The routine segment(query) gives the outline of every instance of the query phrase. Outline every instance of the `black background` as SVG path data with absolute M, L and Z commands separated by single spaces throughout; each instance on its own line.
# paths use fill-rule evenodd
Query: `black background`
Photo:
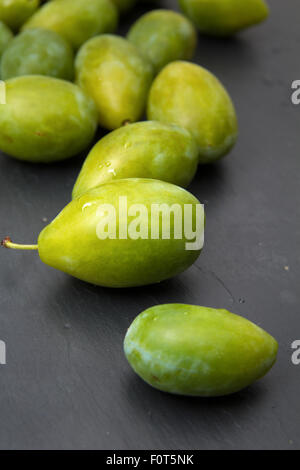
M 240 138 L 232 154 L 215 166 L 201 167 L 190 189 L 206 206 L 207 221 L 205 250 L 194 266 L 175 279 L 151 287 L 123 290 L 97 288 L 69 277 L 42 264 L 35 252 L 14 252 L 2 249 L 0 253 L 0 337 L 7 345 L 7 365 L 0 367 L 0 449 L 194 449 L 300 449 L 300 368 L 291 363 L 291 343 L 300 337 L 299 284 L 300 212 L 299 176 L 300 164 L 299 121 L 300 108 L 291 103 L 291 82 L 300 78 L 300 8 L 298 0 L 269 0 L 272 15 L 266 23 L 245 32 L 235 39 L 223 40 L 199 36 L 199 44 L 195 61 L 215 73 L 227 87 L 236 105 L 240 127 Z M 184 398 L 161 393 L 144 384 L 129 368 L 122 351 L 123 338 L 130 323 L 142 310 L 153 304 L 180 302 L 226 308 L 254 321 L 276 337 L 280 345 L 278 361 L 270 373 L 261 381 L 240 393 L 226 398 L 210 399 Z M 0 155 L 0 231 L 2 236 L 11 235 L 15 242 L 34 243 L 46 219 L 51 220 L 69 200 L 73 184 L 84 157 L 48 166 L 25 164 Z M 130 24 L 148 8 L 140 7 L 123 19 L 120 33 L 126 33 Z M 176 8 L 174 1 L 166 1 L 160 6 Z

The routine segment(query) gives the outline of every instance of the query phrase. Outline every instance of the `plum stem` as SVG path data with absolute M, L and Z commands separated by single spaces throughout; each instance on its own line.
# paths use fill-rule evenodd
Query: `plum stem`
M 38 249 L 38 245 L 29 245 L 17 244 L 13 243 L 10 237 L 6 237 L 3 241 L 2 239 L 1 246 L 2 246 L 9 249 L 22 250 L 36 250 Z

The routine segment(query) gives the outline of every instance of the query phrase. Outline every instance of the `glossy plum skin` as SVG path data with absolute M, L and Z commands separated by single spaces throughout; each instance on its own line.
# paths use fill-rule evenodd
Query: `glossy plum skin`
M 21 160 L 46 163 L 65 159 L 75 155 L 82 151 L 89 145 L 93 138 L 97 127 L 97 115 L 94 103 L 79 87 L 66 81 L 48 77 L 28 75 L 11 79 L 6 81 L 6 104 L 1 107 L 0 120 L 0 149 L 9 155 Z
M 127 38 L 140 49 L 153 65 L 156 73 L 157 73 L 166 65 L 170 62 L 181 59 L 186 60 L 191 60 L 195 51 L 197 40 L 197 33 L 192 23 L 184 16 L 174 11 L 161 9 L 152 11 L 140 17 L 133 25 L 127 34 Z
M 204 214 L 203 207 L 195 197 L 185 190 L 165 182 L 154 180 L 137 178 L 120 180 L 104 184 L 74 200 L 60 213 L 56 219 L 41 232 L 38 241 L 39 256 L 43 262 L 70 275 L 95 285 L 118 288 L 131 287 L 156 283 L 172 277 L 182 272 L 192 265 L 199 255 L 202 247 L 196 250 L 186 250 L 186 240 L 184 235 L 182 239 L 174 238 L 172 229 L 173 221 L 171 221 L 171 237 L 167 239 L 162 239 L 162 227 L 159 228 L 159 237 L 155 239 L 151 238 L 151 204 L 157 204 L 180 205 L 191 204 L 193 208 L 193 224 L 195 220 L 196 205 L 200 210 L 200 230 L 203 236 L 204 226 Z M 147 222 L 149 231 L 147 237 L 134 239 L 129 233 L 131 221 L 136 218 L 129 216 L 128 221 L 128 230 L 123 238 L 119 234 L 119 215 L 124 213 L 119 208 L 120 198 L 127 198 L 128 211 L 133 204 L 142 204 L 148 211 L 141 216 L 142 223 Z M 103 204 L 112 205 L 116 212 L 116 238 L 99 237 L 99 224 L 107 222 L 107 210 L 103 208 Z
M 0 21 L 2 21 L 10 28 L 14 31 L 17 31 L 21 26 L 29 17 L 33 15 L 38 8 L 40 4 L 40 0 L 9 0 L 11 1 L 4 0 L 0 0 Z
M 183 61 L 175 61 L 166 66 L 155 79 L 151 87 L 148 99 L 147 112 L 148 119 L 177 125 L 187 129 L 195 138 L 198 144 L 199 156 L 199 163 L 211 163 L 228 154 L 236 142 L 238 133 L 238 127 L 235 109 L 231 99 L 227 92 L 219 80 L 207 70 L 197 65 Z
M 42 28 L 54 31 L 62 35 L 73 47 L 76 50 L 85 42 L 92 37 L 102 33 L 113 32 L 116 30 L 118 22 L 118 11 L 114 4 L 109 0 L 52 0 L 44 5 L 23 25 L 23 30 L 35 28 Z
M 13 34 L 11 30 L 1 21 L 0 22 L 0 58 L 7 47 L 9 43 L 12 39 L 13 38 Z M 2 78 L 1 75 L 0 78 Z
M 86 160 L 76 182 L 73 192 L 73 198 L 99 185 L 116 179 L 131 178 L 147 178 L 163 180 L 181 186 L 186 187 L 194 177 L 198 163 L 198 157 L 197 144 L 189 132 L 176 126 L 172 126 L 157 122 L 147 121 L 128 125 L 114 131 L 105 136 L 93 147 Z
M 269 9 L 264 0 L 213 0 L 209 1 L 205 0 L 179 0 L 179 4 L 182 11 L 198 28 L 201 33 L 218 36 L 231 36 L 246 28 L 250 27 L 263 21 L 269 16 Z
M 124 348 L 127 359 L 136 373 L 149 384 L 158 389 L 167 392 L 176 394 L 207 397 L 226 395 L 237 392 L 264 376 L 270 369 L 276 361 L 278 345 L 275 339 L 263 330 L 251 322 L 226 310 L 222 310 L 182 304 L 158 305 L 146 310 L 139 315 L 131 325 L 125 337 Z
M 147 61 L 136 47 L 125 39 L 114 35 L 102 35 L 88 41 L 82 47 L 78 53 L 75 63 L 76 81 L 94 100 L 97 106 L 98 112 L 99 124 L 106 129 L 112 130 L 122 126 L 125 121 L 134 122 L 140 119 L 145 109 L 147 97 L 153 77 L 152 65 Z
M 74 77 L 74 55 L 71 47 L 64 38 L 52 31 L 40 29 L 33 29 L 25 31 L 14 38 L 7 47 L 1 61 L 1 78 L 4 80 L 18 76 L 29 75 L 44 75 L 67 80 L 72 80 Z

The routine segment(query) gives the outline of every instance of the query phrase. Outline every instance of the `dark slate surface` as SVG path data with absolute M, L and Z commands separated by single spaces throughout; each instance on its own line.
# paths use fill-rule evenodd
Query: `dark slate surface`
M 35 253 L 0 251 L 0 338 L 7 344 L 7 365 L 0 367 L 0 449 L 94 449 L 254 449 L 299 448 L 300 415 L 299 389 L 300 368 L 291 363 L 291 342 L 300 338 L 299 286 L 299 225 L 300 215 L 299 174 L 300 165 L 299 120 L 300 107 L 291 104 L 291 81 L 300 79 L 299 60 L 300 34 L 299 23 L 300 7 L 298 1 L 270 0 L 272 15 L 268 22 L 231 40 L 219 40 L 200 37 L 196 61 L 214 72 L 226 85 L 236 104 L 240 125 L 240 140 L 231 155 L 215 167 L 200 168 L 190 190 L 206 204 L 207 217 L 206 248 L 196 265 L 173 280 L 151 287 L 123 290 L 97 288 L 74 279 L 43 265 Z M 261 325 L 278 339 L 280 346 L 278 362 L 267 378 L 234 396 L 216 399 L 195 399 L 172 396 L 153 390 L 132 373 L 122 353 L 122 341 L 127 328 L 136 315 L 149 306 L 169 302 L 181 302 L 227 308 Z M 0 160 L 0 214 L 2 236 L 11 235 L 16 241 L 30 243 L 35 241 L 47 218 L 49 222 L 70 199 L 71 189 L 82 162 L 82 157 L 51 166 L 27 165 L 1 155 Z M 146 10 L 141 8 L 124 20 L 121 33 L 125 33 L 132 21 Z M 169 1 L 163 5 L 173 7 L 175 2 Z

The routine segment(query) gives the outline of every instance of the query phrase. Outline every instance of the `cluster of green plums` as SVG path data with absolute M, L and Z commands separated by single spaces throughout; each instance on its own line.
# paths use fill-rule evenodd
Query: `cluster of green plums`
M 189 62 L 194 55 L 197 39 L 196 25 L 201 32 L 218 35 L 229 35 L 264 20 L 269 12 L 264 0 L 215 0 L 211 3 L 204 0 L 180 0 L 180 7 L 185 15 L 164 9 L 150 11 L 135 22 L 125 38 L 115 35 L 120 14 L 134 6 L 135 0 L 50 0 L 42 3 L 38 0 L 0 0 L 0 78 L 6 82 L 6 106 L 1 108 L 0 135 L 0 149 L 15 158 L 35 162 L 51 162 L 68 158 L 86 150 L 91 143 L 98 125 L 110 131 L 119 128 L 125 123 L 140 121 L 145 114 L 148 120 L 179 127 L 190 133 L 191 146 L 197 144 L 198 163 L 214 162 L 228 153 L 236 142 L 238 130 L 236 114 L 232 101 L 220 81 L 207 70 Z M 157 165 L 151 176 L 165 180 L 164 175 L 167 171 L 162 158 L 162 168 Z M 127 177 L 151 177 L 148 171 L 137 171 L 134 167 L 128 172 Z M 148 159 L 146 150 L 140 156 L 141 161 Z M 24 108 L 32 110 L 31 116 L 24 115 Z M 146 125 L 145 142 L 150 131 Z M 66 88 L 65 81 L 73 82 Z M 135 129 L 131 127 L 130 133 L 134 135 Z M 19 33 L 14 38 L 12 31 Z
M 238 129 L 236 113 L 231 98 L 220 81 L 209 71 L 191 62 L 197 43 L 197 28 L 203 33 L 220 36 L 228 36 L 264 20 L 269 13 L 264 0 L 178 0 L 182 13 L 162 9 L 149 12 L 135 22 L 125 38 L 115 35 L 120 16 L 140 0 L 50 0 L 44 3 L 37 0 L 0 0 L 0 77 L 5 83 L 5 104 L 0 105 L 0 150 L 17 159 L 35 163 L 49 163 L 69 158 L 89 149 L 99 126 L 109 131 L 89 152 L 73 189 L 72 200 L 40 234 L 37 245 L 16 245 L 8 237 L 1 243 L 8 248 L 37 249 L 43 262 L 82 280 L 105 287 L 130 287 L 157 283 L 181 273 L 194 263 L 201 252 L 202 246 L 190 251 L 186 249 L 187 237 L 164 239 L 161 225 L 157 239 L 100 239 L 97 235 L 97 225 L 104 218 L 98 208 L 110 204 L 117 208 L 119 199 L 126 196 L 128 204 L 141 204 L 149 210 L 141 222 L 151 225 L 151 208 L 153 204 L 184 208 L 188 204 L 194 209 L 192 224 L 196 224 L 196 213 L 200 214 L 200 230 L 204 232 L 205 218 L 203 208 L 199 201 L 185 189 L 195 176 L 198 165 L 215 162 L 229 153 L 237 141 Z M 229 312 L 193 306 L 175 304 L 155 307 L 144 312 L 133 322 L 125 338 L 125 353 L 134 370 L 145 380 L 158 389 L 179 394 L 209 396 L 222 395 L 238 391 L 264 375 L 275 362 L 277 342 L 257 326 Z

